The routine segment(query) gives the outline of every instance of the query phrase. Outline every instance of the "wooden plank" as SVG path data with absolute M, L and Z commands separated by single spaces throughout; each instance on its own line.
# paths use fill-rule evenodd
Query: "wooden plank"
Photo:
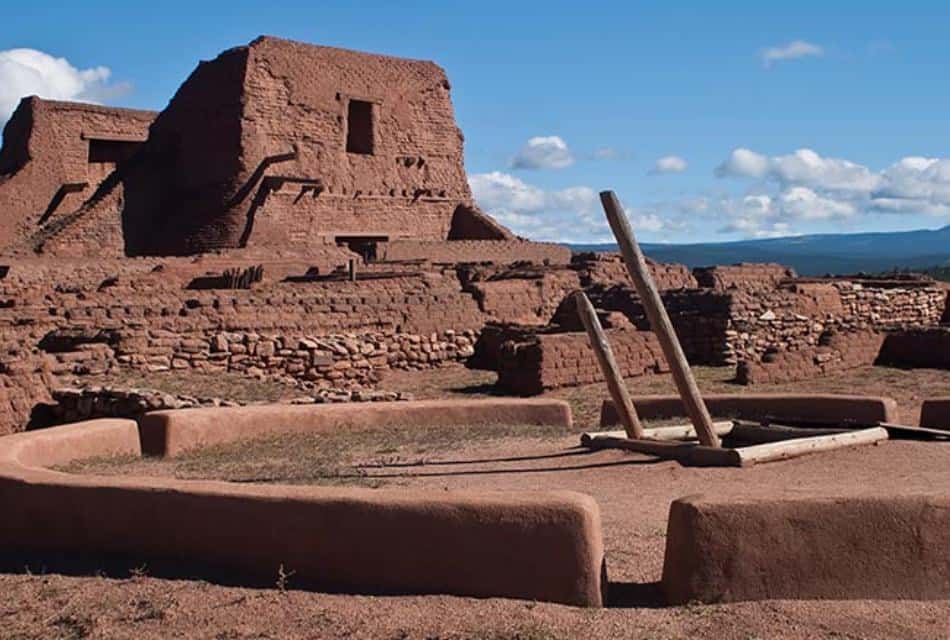
M 697 436 L 694 428 L 690 425 L 678 425 L 674 426 L 647 428 L 643 429 L 645 439 L 663 441 L 682 441 L 695 440 Z M 581 434 L 581 445 L 586 446 L 591 439 L 599 437 L 608 437 L 621 438 L 626 437 L 625 432 L 620 430 L 585 432 Z M 717 436 L 727 436 L 733 429 L 733 421 L 719 421 L 712 423 Z
M 740 458 L 742 466 L 765 462 L 787 459 L 813 453 L 866 444 L 871 444 L 888 439 L 888 434 L 885 428 L 878 427 L 829 435 L 806 438 L 801 438 L 739 448 L 735 449 Z
M 699 391 L 644 257 L 618 199 L 612 191 L 600 192 L 601 201 L 611 228 L 616 238 L 627 269 L 633 281 L 653 330 L 656 335 L 670 367 L 673 377 L 689 418 L 696 430 L 698 438 L 704 446 L 719 447 L 720 443 L 714 429 L 711 417 Z
M 608 340 L 602 328 L 593 306 L 583 291 L 578 291 L 573 296 L 579 315 L 588 335 L 589 341 L 605 378 L 609 392 L 628 438 L 644 438 L 644 432 Z

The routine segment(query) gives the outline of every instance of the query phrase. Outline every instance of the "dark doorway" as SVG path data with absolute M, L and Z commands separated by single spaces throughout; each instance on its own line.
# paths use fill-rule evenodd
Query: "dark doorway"
M 348 104 L 347 125 L 346 152 L 368 155 L 374 154 L 373 106 L 370 102 L 358 100 L 350 100 Z

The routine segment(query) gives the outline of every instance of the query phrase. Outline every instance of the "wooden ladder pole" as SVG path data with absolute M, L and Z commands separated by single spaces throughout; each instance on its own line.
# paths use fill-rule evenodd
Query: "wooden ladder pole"
M 695 428 L 698 438 L 703 445 L 710 447 L 720 447 L 720 441 L 714 430 L 712 419 L 703 400 L 655 284 L 648 266 L 618 199 L 612 191 L 600 192 L 601 201 L 611 228 L 616 238 L 628 272 L 633 281 L 653 330 L 657 337 L 671 370 L 676 385 L 685 407 L 687 414 Z
M 644 438 L 644 430 L 635 409 L 627 389 L 608 340 L 603 330 L 593 306 L 583 291 L 577 291 L 573 296 L 579 315 L 588 335 L 590 344 L 595 354 L 607 383 L 610 395 L 617 410 L 627 436 L 631 438 L 640 439 Z

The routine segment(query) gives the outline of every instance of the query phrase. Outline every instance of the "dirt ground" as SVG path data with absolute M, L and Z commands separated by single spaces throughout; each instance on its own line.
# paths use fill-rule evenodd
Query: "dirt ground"
M 149 473 L 187 477 L 226 477 L 234 480 L 353 483 L 374 486 L 402 485 L 438 489 L 492 488 L 500 490 L 575 489 L 594 495 L 602 510 L 612 605 L 599 611 L 501 599 L 484 600 L 439 596 L 387 597 L 340 595 L 295 590 L 292 575 L 282 579 L 275 570 L 274 585 L 230 586 L 200 574 L 192 578 L 158 578 L 144 561 L 121 568 L 93 566 L 67 573 L 43 570 L 43 559 L 21 559 L 28 569 L 8 559 L 0 584 L 6 597 L 0 603 L 0 638 L 382 638 L 431 640 L 457 638 L 538 640 L 556 638 L 933 638 L 950 637 L 950 601 L 775 601 L 721 605 L 660 606 L 656 585 L 661 569 L 667 511 L 671 500 L 684 495 L 712 491 L 729 495 L 852 494 L 885 490 L 950 489 L 950 443 L 895 441 L 743 469 L 694 469 L 618 451 L 587 452 L 577 449 L 577 434 L 535 428 L 519 430 L 472 427 L 440 436 L 423 432 L 387 439 L 371 434 L 331 439 L 323 444 L 277 438 L 244 447 L 219 448 L 175 462 L 144 461 L 127 468 L 104 462 L 95 471 Z M 906 406 L 903 420 L 914 423 L 921 399 L 950 391 L 950 372 L 893 370 L 873 368 L 797 385 L 756 387 L 749 390 L 816 390 L 890 395 Z M 452 367 L 428 374 L 399 374 L 388 379 L 387 388 L 412 391 L 419 397 L 490 394 L 491 375 Z M 572 402 L 581 429 L 593 425 L 604 391 L 596 385 L 551 393 Z M 700 369 L 700 387 L 709 392 L 743 389 L 726 382 L 727 370 Z M 668 376 L 630 381 L 635 393 L 672 390 Z M 93 575 L 96 568 L 108 569 L 107 575 Z

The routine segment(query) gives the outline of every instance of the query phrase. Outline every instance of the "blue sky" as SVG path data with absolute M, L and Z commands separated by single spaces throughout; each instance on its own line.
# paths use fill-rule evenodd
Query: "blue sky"
M 160 110 L 198 61 L 264 33 L 323 44 L 437 61 L 449 72 L 457 118 L 466 136 L 466 166 L 479 203 L 521 234 L 541 239 L 594 241 L 610 239 L 594 195 L 603 188 L 616 189 L 643 241 L 711 241 L 801 233 L 938 227 L 950 223 L 950 145 L 950 86 L 944 79 L 950 64 L 950 3 L 797 2 L 784 4 L 757 2 L 678 3 L 606 2 L 264 2 L 65 3 L 36 0 L 4 7 L 0 30 L 0 51 L 28 48 L 67 60 L 76 82 L 54 85 L 70 97 Z M 22 85 L 3 78 L 23 58 L 0 53 L 0 105 Z

